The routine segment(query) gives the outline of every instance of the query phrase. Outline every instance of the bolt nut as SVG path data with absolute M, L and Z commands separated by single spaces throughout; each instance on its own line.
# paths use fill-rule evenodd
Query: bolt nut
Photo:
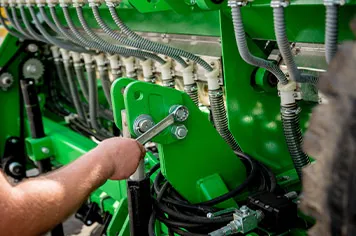
M 29 44 L 27 47 L 28 51 L 34 53 L 38 51 L 38 46 L 35 44 Z
M 188 132 L 188 129 L 183 125 L 179 125 L 177 126 L 173 126 L 172 129 L 172 134 L 178 139 L 183 139 L 187 136 Z
M 139 136 L 143 134 L 153 127 L 155 124 L 151 116 L 147 115 L 140 115 L 134 122 L 134 131 L 137 136 Z
M 12 162 L 9 166 L 9 170 L 13 175 L 17 176 L 21 174 L 22 166 L 20 163 L 16 162 Z
M 189 116 L 189 109 L 188 111 L 187 107 L 181 105 L 177 105 L 172 107 L 171 106 L 170 113 L 173 113 L 175 120 L 179 122 L 183 122 L 186 121 Z

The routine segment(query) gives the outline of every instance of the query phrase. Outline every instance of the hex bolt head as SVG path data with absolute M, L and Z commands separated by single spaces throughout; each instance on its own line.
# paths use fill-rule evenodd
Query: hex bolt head
M 21 173 L 22 165 L 20 163 L 16 162 L 12 162 L 9 166 L 9 171 L 14 175 L 20 175 Z
M 178 139 L 183 139 L 187 136 L 188 132 L 187 128 L 183 125 L 179 125 L 177 126 L 173 126 L 172 129 L 172 134 Z
M 177 106 L 172 106 L 170 109 L 170 113 L 173 113 L 174 115 L 175 120 L 179 122 L 183 122 L 186 121 L 189 116 L 189 109 L 188 111 L 187 107 L 180 105 L 175 105 Z
M 134 131 L 137 136 L 139 136 L 145 133 L 146 132 L 155 125 L 154 121 L 152 120 L 151 116 L 147 115 L 140 115 L 134 122 Z

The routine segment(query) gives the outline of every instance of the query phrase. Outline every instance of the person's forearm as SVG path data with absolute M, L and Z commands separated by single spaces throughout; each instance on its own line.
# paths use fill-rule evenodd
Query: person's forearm
M 37 235 L 48 231 L 59 222 L 67 217 L 77 209 L 93 190 L 105 182 L 106 179 L 110 178 L 113 173 L 113 168 L 110 163 L 106 163 L 106 161 L 100 161 L 100 154 L 98 150 L 94 150 L 69 165 L 47 175 L 32 180 L 28 180 L 14 187 L 9 185 L 6 192 L 0 192 L 0 207 L 4 207 L 0 216 L 0 231 L 7 235 Z M 10 199 L 4 203 L 1 199 Z

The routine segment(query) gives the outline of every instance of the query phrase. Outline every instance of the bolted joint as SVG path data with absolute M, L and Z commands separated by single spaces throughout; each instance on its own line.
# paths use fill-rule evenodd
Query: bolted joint
M 20 176 L 23 170 L 23 166 L 20 163 L 16 162 L 12 162 L 9 166 L 9 170 L 11 174 L 13 174 L 15 176 Z
M 228 6 L 231 7 L 239 7 L 246 6 L 248 2 L 247 0 L 229 0 L 228 2 Z
M 275 8 L 284 7 L 290 6 L 288 5 L 290 4 L 289 0 L 272 0 L 271 3 L 271 7 Z
M 151 116 L 147 115 L 139 115 L 141 116 L 137 117 L 135 121 L 133 126 L 134 132 L 137 136 L 139 136 L 145 133 L 155 125 L 155 124 Z
M 176 105 L 171 107 L 169 112 L 173 114 L 174 115 L 174 119 L 179 122 L 183 122 L 187 120 L 189 116 L 189 109 L 188 111 L 187 107 L 180 105 Z
M 188 132 L 188 130 L 185 125 L 176 125 L 172 127 L 171 131 L 175 138 L 179 139 L 179 140 L 183 139 L 187 136 Z
M 345 4 L 346 2 L 346 0 L 324 0 L 324 5 L 327 6 L 341 6 Z

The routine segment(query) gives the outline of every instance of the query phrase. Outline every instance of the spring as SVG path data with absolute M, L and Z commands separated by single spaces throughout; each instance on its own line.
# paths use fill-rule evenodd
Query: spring
M 328 65 L 336 53 L 337 52 L 338 32 L 338 18 L 339 6 L 337 5 L 326 6 L 326 23 L 325 42 L 326 61 L 327 61 Z
M 308 156 L 303 152 L 302 148 L 302 144 L 303 140 L 302 135 L 300 128 L 299 121 L 299 114 L 298 116 L 299 110 L 298 106 L 295 102 L 291 104 L 281 106 L 281 114 L 284 133 L 289 152 L 292 158 L 294 166 L 300 179 L 302 175 L 302 170 L 306 165 L 310 164 L 310 160 Z
M 196 85 L 197 84 L 193 84 L 189 85 L 186 85 L 184 86 L 184 90 L 189 96 L 196 105 L 198 106 L 199 104 L 199 102 L 198 89 Z
M 209 98 L 214 124 L 217 130 L 222 137 L 229 145 L 234 151 L 238 151 L 242 152 L 240 147 L 235 140 L 233 136 L 228 128 L 228 122 L 226 114 L 222 89 L 221 88 L 213 91 L 209 91 Z

